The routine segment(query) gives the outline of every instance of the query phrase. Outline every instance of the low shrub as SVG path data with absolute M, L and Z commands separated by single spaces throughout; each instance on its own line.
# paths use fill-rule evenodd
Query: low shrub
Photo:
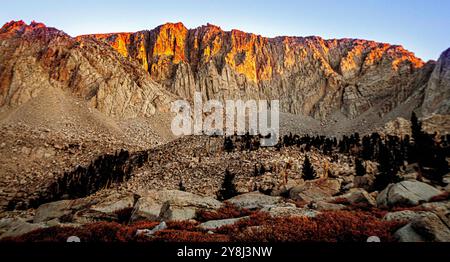
M 243 219 L 232 225 L 221 227 L 213 233 L 198 227 L 199 222 L 193 221 L 179 221 L 167 222 L 167 228 L 159 231 L 150 237 L 143 235 L 136 235 L 137 229 L 152 229 L 161 222 L 155 221 L 144 221 L 135 223 L 131 225 L 125 225 L 113 222 L 99 222 L 77 227 L 63 227 L 59 226 L 39 229 L 15 238 L 4 239 L 1 241 L 24 242 L 65 242 L 70 235 L 79 236 L 82 242 L 147 242 L 151 241 L 184 242 L 303 242 L 365 242 L 369 236 L 378 236 L 384 242 L 394 241 L 393 233 L 406 223 L 400 222 L 385 221 L 381 219 L 384 215 L 382 213 L 351 210 L 343 210 L 339 211 L 326 211 L 312 218 L 304 217 L 272 217 L 266 212 L 255 212 L 249 215 L 249 219 Z
M 443 201 L 450 200 L 450 192 L 444 192 L 441 194 L 433 197 L 428 201 L 431 202 L 438 202 Z
M 248 220 L 241 221 L 231 226 L 227 226 L 218 230 L 219 233 L 229 234 L 231 242 L 336 242 L 365 242 L 369 236 L 378 236 L 384 242 L 389 242 L 394 241 L 393 234 L 397 229 L 404 225 L 404 223 L 384 221 L 367 212 L 341 211 L 332 211 L 322 213 L 313 218 L 303 217 L 283 217 L 273 218 L 266 214 L 260 213 L 254 215 Z
M 211 220 L 217 220 L 242 217 L 247 216 L 248 216 L 254 213 L 256 211 L 251 211 L 247 209 L 245 209 L 239 208 L 234 205 L 229 203 L 225 203 L 221 208 L 215 211 L 200 210 L 196 215 L 196 219 L 199 221 L 203 222 Z

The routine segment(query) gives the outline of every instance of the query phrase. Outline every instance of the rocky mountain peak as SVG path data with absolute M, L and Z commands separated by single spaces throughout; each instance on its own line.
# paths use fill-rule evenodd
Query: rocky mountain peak
M 423 104 L 422 109 L 423 114 L 426 115 L 434 113 L 441 114 L 450 114 L 450 48 L 443 52 L 437 62 L 429 81 L 425 92 L 425 96 Z
M 29 24 L 25 23 L 22 19 L 17 21 L 11 21 L 3 25 L 0 30 L 0 34 L 5 35 L 5 34 L 10 36 L 12 35 L 21 36 L 32 34 L 36 36 L 41 35 L 57 34 L 66 35 L 61 31 L 51 27 L 48 27 L 44 24 L 39 22 L 33 21 Z
M 133 33 L 123 33 L 103 35 L 93 35 L 92 37 L 104 40 L 126 58 L 138 62 L 150 75 L 154 80 L 176 95 L 190 99 L 195 91 L 203 92 L 205 98 L 225 99 L 231 97 L 239 97 L 243 99 L 280 99 L 282 111 L 295 114 L 301 114 L 323 119 L 334 113 L 339 112 L 350 118 L 356 117 L 370 109 L 375 108 L 376 114 L 383 115 L 405 100 L 417 87 L 425 84 L 411 83 L 410 79 L 423 70 L 424 62 L 400 46 L 358 39 L 336 39 L 326 40 L 318 36 L 304 37 L 281 37 L 269 38 L 237 30 L 225 31 L 216 26 L 208 24 L 194 29 L 187 29 L 182 23 L 167 23 L 152 30 Z

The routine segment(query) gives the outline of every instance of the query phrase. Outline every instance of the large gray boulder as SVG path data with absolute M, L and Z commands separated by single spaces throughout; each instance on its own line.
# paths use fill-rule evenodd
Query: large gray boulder
M 242 217 L 238 218 L 234 218 L 217 220 L 211 220 L 203 223 L 199 225 L 200 228 L 208 230 L 212 230 L 220 228 L 224 226 L 231 225 L 232 225 L 244 219 L 248 219 L 248 217 Z
M 320 179 L 312 181 L 307 181 L 303 184 L 292 188 L 289 193 L 290 198 L 294 200 L 307 201 L 307 202 L 314 201 L 322 200 L 330 197 L 340 192 L 341 186 L 341 182 L 336 179 Z
M 425 183 L 413 180 L 409 180 L 408 181 L 404 181 L 395 184 L 391 184 L 379 194 L 377 198 L 377 202 L 378 206 L 382 207 L 405 206 L 415 206 L 420 204 L 420 203 L 429 201 L 433 197 L 441 194 L 441 191 Z
M 260 209 L 267 206 L 273 206 L 281 204 L 284 202 L 282 197 L 270 196 L 257 192 L 250 192 L 252 193 L 248 193 L 236 196 L 232 198 L 227 200 L 226 202 L 230 203 L 239 208 L 254 209 Z
M 390 212 L 386 214 L 383 218 L 383 220 L 388 221 L 397 221 L 410 222 L 421 217 L 426 216 L 432 214 L 431 212 L 425 211 L 424 211 L 423 211 L 401 210 L 403 211 Z
M 82 224 L 105 220 L 110 221 L 117 219 L 116 211 L 126 208 L 129 208 L 133 206 L 133 195 L 112 194 L 106 197 L 90 197 L 71 200 L 62 200 L 43 204 L 37 208 L 33 221 L 35 223 L 47 223 L 51 221 L 52 224 L 57 223 L 71 223 Z
M 33 221 L 33 223 L 47 222 L 51 220 L 66 221 L 72 220 L 75 213 L 82 210 L 86 210 L 93 204 L 92 200 L 86 199 L 77 199 L 73 200 L 62 200 L 43 204 L 37 208 Z
M 195 212 L 202 209 L 207 210 L 214 210 L 219 208 L 223 205 L 221 202 L 213 198 L 200 196 L 187 192 L 175 190 L 150 190 L 138 200 L 133 210 L 131 220 L 134 221 L 141 219 L 156 220 L 187 220 L 195 217 Z
M 375 206 L 377 205 L 376 201 L 368 192 L 363 189 L 353 189 L 352 191 L 343 195 L 336 196 L 334 199 L 337 199 L 346 200 L 344 201 L 351 205 L 356 205 L 361 204 L 369 206 Z
M 137 201 L 138 196 L 130 193 L 129 194 L 125 194 L 113 193 L 90 207 L 90 210 L 106 213 L 114 213 L 114 212 L 128 208 L 132 208 L 134 206 L 136 199 Z
M 402 242 L 450 242 L 450 220 L 445 214 L 437 213 L 426 212 L 412 220 L 409 224 L 399 229 L 395 234 L 399 241 Z
M 22 235 L 38 229 L 46 227 L 44 224 L 40 223 L 36 224 L 32 223 L 30 223 L 20 218 L 4 218 L 0 220 L 0 239 L 7 237 L 14 237 Z
M 260 210 L 267 213 L 271 216 L 274 217 L 309 217 L 309 218 L 317 216 L 321 212 L 312 209 L 306 208 L 298 208 L 294 206 L 276 206 L 272 207 L 266 207 Z

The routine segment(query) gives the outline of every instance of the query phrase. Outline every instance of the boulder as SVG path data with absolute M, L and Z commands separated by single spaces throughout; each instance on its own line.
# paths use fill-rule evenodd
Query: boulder
M 148 237 L 149 237 L 153 236 L 156 232 L 167 229 L 167 224 L 163 221 L 152 229 L 138 229 L 136 232 L 136 236 L 140 235 L 144 235 Z
M 425 203 L 419 206 L 426 210 L 431 210 L 435 212 L 445 213 L 449 213 L 450 211 L 450 200 L 446 200 L 448 201 L 435 202 Z
M 46 227 L 44 224 L 40 223 L 36 224 L 32 223 L 30 223 L 20 218 L 4 218 L 0 220 L 0 239 L 7 237 L 14 237 L 22 235 L 35 230 L 38 229 Z
M 252 193 L 248 193 L 236 196 L 230 199 L 229 199 L 225 201 L 239 208 L 254 209 L 258 209 L 262 208 L 266 206 L 272 206 L 284 203 L 282 197 L 270 196 L 257 192 L 250 192 Z
M 213 198 L 200 196 L 187 192 L 175 190 L 150 190 L 138 200 L 133 210 L 131 220 L 134 221 L 141 219 L 155 220 L 166 219 L 170 220 L 174 219 L 177 220 L 181 218 L 185 218 L 189 219 L 195 217 L 196 211 L 201 209 L 210 210 L 214 210 L 219 208 L 223 205 L 221 202 Z
M 376 204 L 377 204 L 375 200 L 368 192 L 363 189 L 356 189 L 351 192 L 335 197 L 335 199 L 340 199 L 345 200 L 345 202 L 351 205 L 363 204 L 365 205 L 372 206 L 376 206 Z
M 427 241 L 412 228 L 411 224 L 408 224 L 403 227 L 399 229 L 394 233 L 394 237 L 400 242 L 423 242 Z
M 435 213 L 428 213 L 427 215 L 418 217 L 418 218 L 413 220 L 411 223 L 412 228 L 426 239 L 429 241 L 444 242 L 450 242 L 450 223 L 449 214 Z
M 341 210 L 345 208 L 346 208 L 346 206 L 341 204 L 330 203 L 325 201 L 318 201 L 316 202 L 311 202 L 308 206 L 309 208 L 320 211 L 330 211 Z
M 262 209 L 261 210 L 261 211 L 269 213 L 272 217 L 314 217 L 320 213 L 320 212 L 317 211 L 312 209 L 306 208 L 300 208 L 289 206 L 274 206 L 272 207 L 266 207 Z
M 72 215 L 75 213 L 76 208 L 77 207 L 73 206 L 74 201 L 70 200 L 63 200 L 59 201 L 48 203 L 39 206 L 33 219 L 33 223 L 39 223 L 49 221 L 54 219 L 71 220 Z
M 401 210 L 403 211 L 390 212 L 386 214 L 383 218 L 385 221 L 401 221 L 408 222 L 408 223 L 420 217 L 430 215 L 431 212 L 423 211 Z
M 103 200 L 99 198 L 84 198 L 73 200 L 64 200 L 47 203 L 38 207 L 33 218 L 33 223 L 48 223 L 50 220 L 52 224 L 69 223 L 82 224 L 100 221 L 114 221 L 118 218 L 114 212 L 130 205 L 130 204 L 125 197 L 122 201 L 118 196 L 112 196 Z
M 179 205 L 176 202 L 172 201 L 166 201 L 161 208 L 160 213 L 158 218 L 161 220 L 166 221 L 181 221 L 193 219 L 197 216 L 196 215 L 197 207 L 193 206 L 189 206 Z
M 132 208 L 138 196 L 133 194 L 113 194 L 100 201 L 96 204 L 91 206 L 90 208 L 91 210 L 106 213 L 113 213 L 119 210 L 121 210 L 127 208 Z
M 291 199 L 295 200 L 308 201 L 306 202 L 321 200 L 332 196 L 340 192 L 341 184 L 340 180 L 334 179 L 319 179 L 312 181 L 307 181 L 303 184 L 292 188 L 289 193 Z
M 414 206 L 418 205 L 422 202 L 427 202 L 433 197 L 441 194 L 441 191 L 425 183 L 417 181 L 404 181 L 395 184 L 391 184 L 379 194 L 377 198 L 377 202 L 378 206 L 382 207 L 403 206 Z
M 423 242 L 427 241 L 438 242 L 450 242 L 450 222 L 448 217 L 443 214 L 427 212 L 426 214 L 417 217 L 413 219 L 410 223 L 403 227 L 398 230 L 395 235 L 400 242 Z
M 450 184 L 450 173 L 445 175 L 442 177 L 442 182 L 445 184 Z
M 354 187 L 359 188 L 361 188 L 367 191 L 371 190 L 372 187 L 374 182 L 374 176 L 370 174 L 367 174 L 363 176 L 355 176 L 353 182 Z
M 217 220 L 213 220 L 205 222 L 199 225 L 200 228 L 207 230 L 212 230 L 220 228 L 224 226 L 231 225 L 232 225 L 244 219 L 248 219 L 248 217 L 242 217 L 238 218 L 234 218 Z

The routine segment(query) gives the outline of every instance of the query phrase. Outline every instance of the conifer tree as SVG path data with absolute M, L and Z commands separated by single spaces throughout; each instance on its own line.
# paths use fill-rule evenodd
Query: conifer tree
M 364 176 L 366 173 L 366 169 L 364 165 L 363 164 L 362 160 L 358 158 L 356 158 L 355 161 L 355 170 L 356 176 Z
M 303 171 L 303 176 L 302 176 L 304 180 L 312 180 L 317 178 L 316 173 L 308 157 L 309 156 L 306 156 L 304 161 L 303 166 L 302 173 Z
M 182 180 L 180 180 L 179 184 L 178 188 L 179 186 L 179 191 L 186 191 L 186 189 Z
M 397 175 L 398 167 L 394 163 L 394 158 L 391 151 L 389 151 L 387 147 L 382 143 L 380 143 L 380 149 L 378 163 L 379 163 L 378 170 L 378 174 L 375 179 L 373 187 L 374 190 L 380 191 L 386 188 L 389 184 L 394 183 L 400 182 L 401 178 Z
M 223 201 L 231 198 L 237 195 L 238 194 L 234 184 L 234 180 L 235 176 L 234 174 L 230 173 L 228 169 L 226 169 L 224 178 L 222 184 L 221 189 L 218 191 L 217 196 L 218 200 Z
M 227 137 L 229 136 L 225 137 L 224 144 L 224 150 L 227 152 L 232 152 L 234 149 L 234 145 L 232 140 L 231 137 Z

